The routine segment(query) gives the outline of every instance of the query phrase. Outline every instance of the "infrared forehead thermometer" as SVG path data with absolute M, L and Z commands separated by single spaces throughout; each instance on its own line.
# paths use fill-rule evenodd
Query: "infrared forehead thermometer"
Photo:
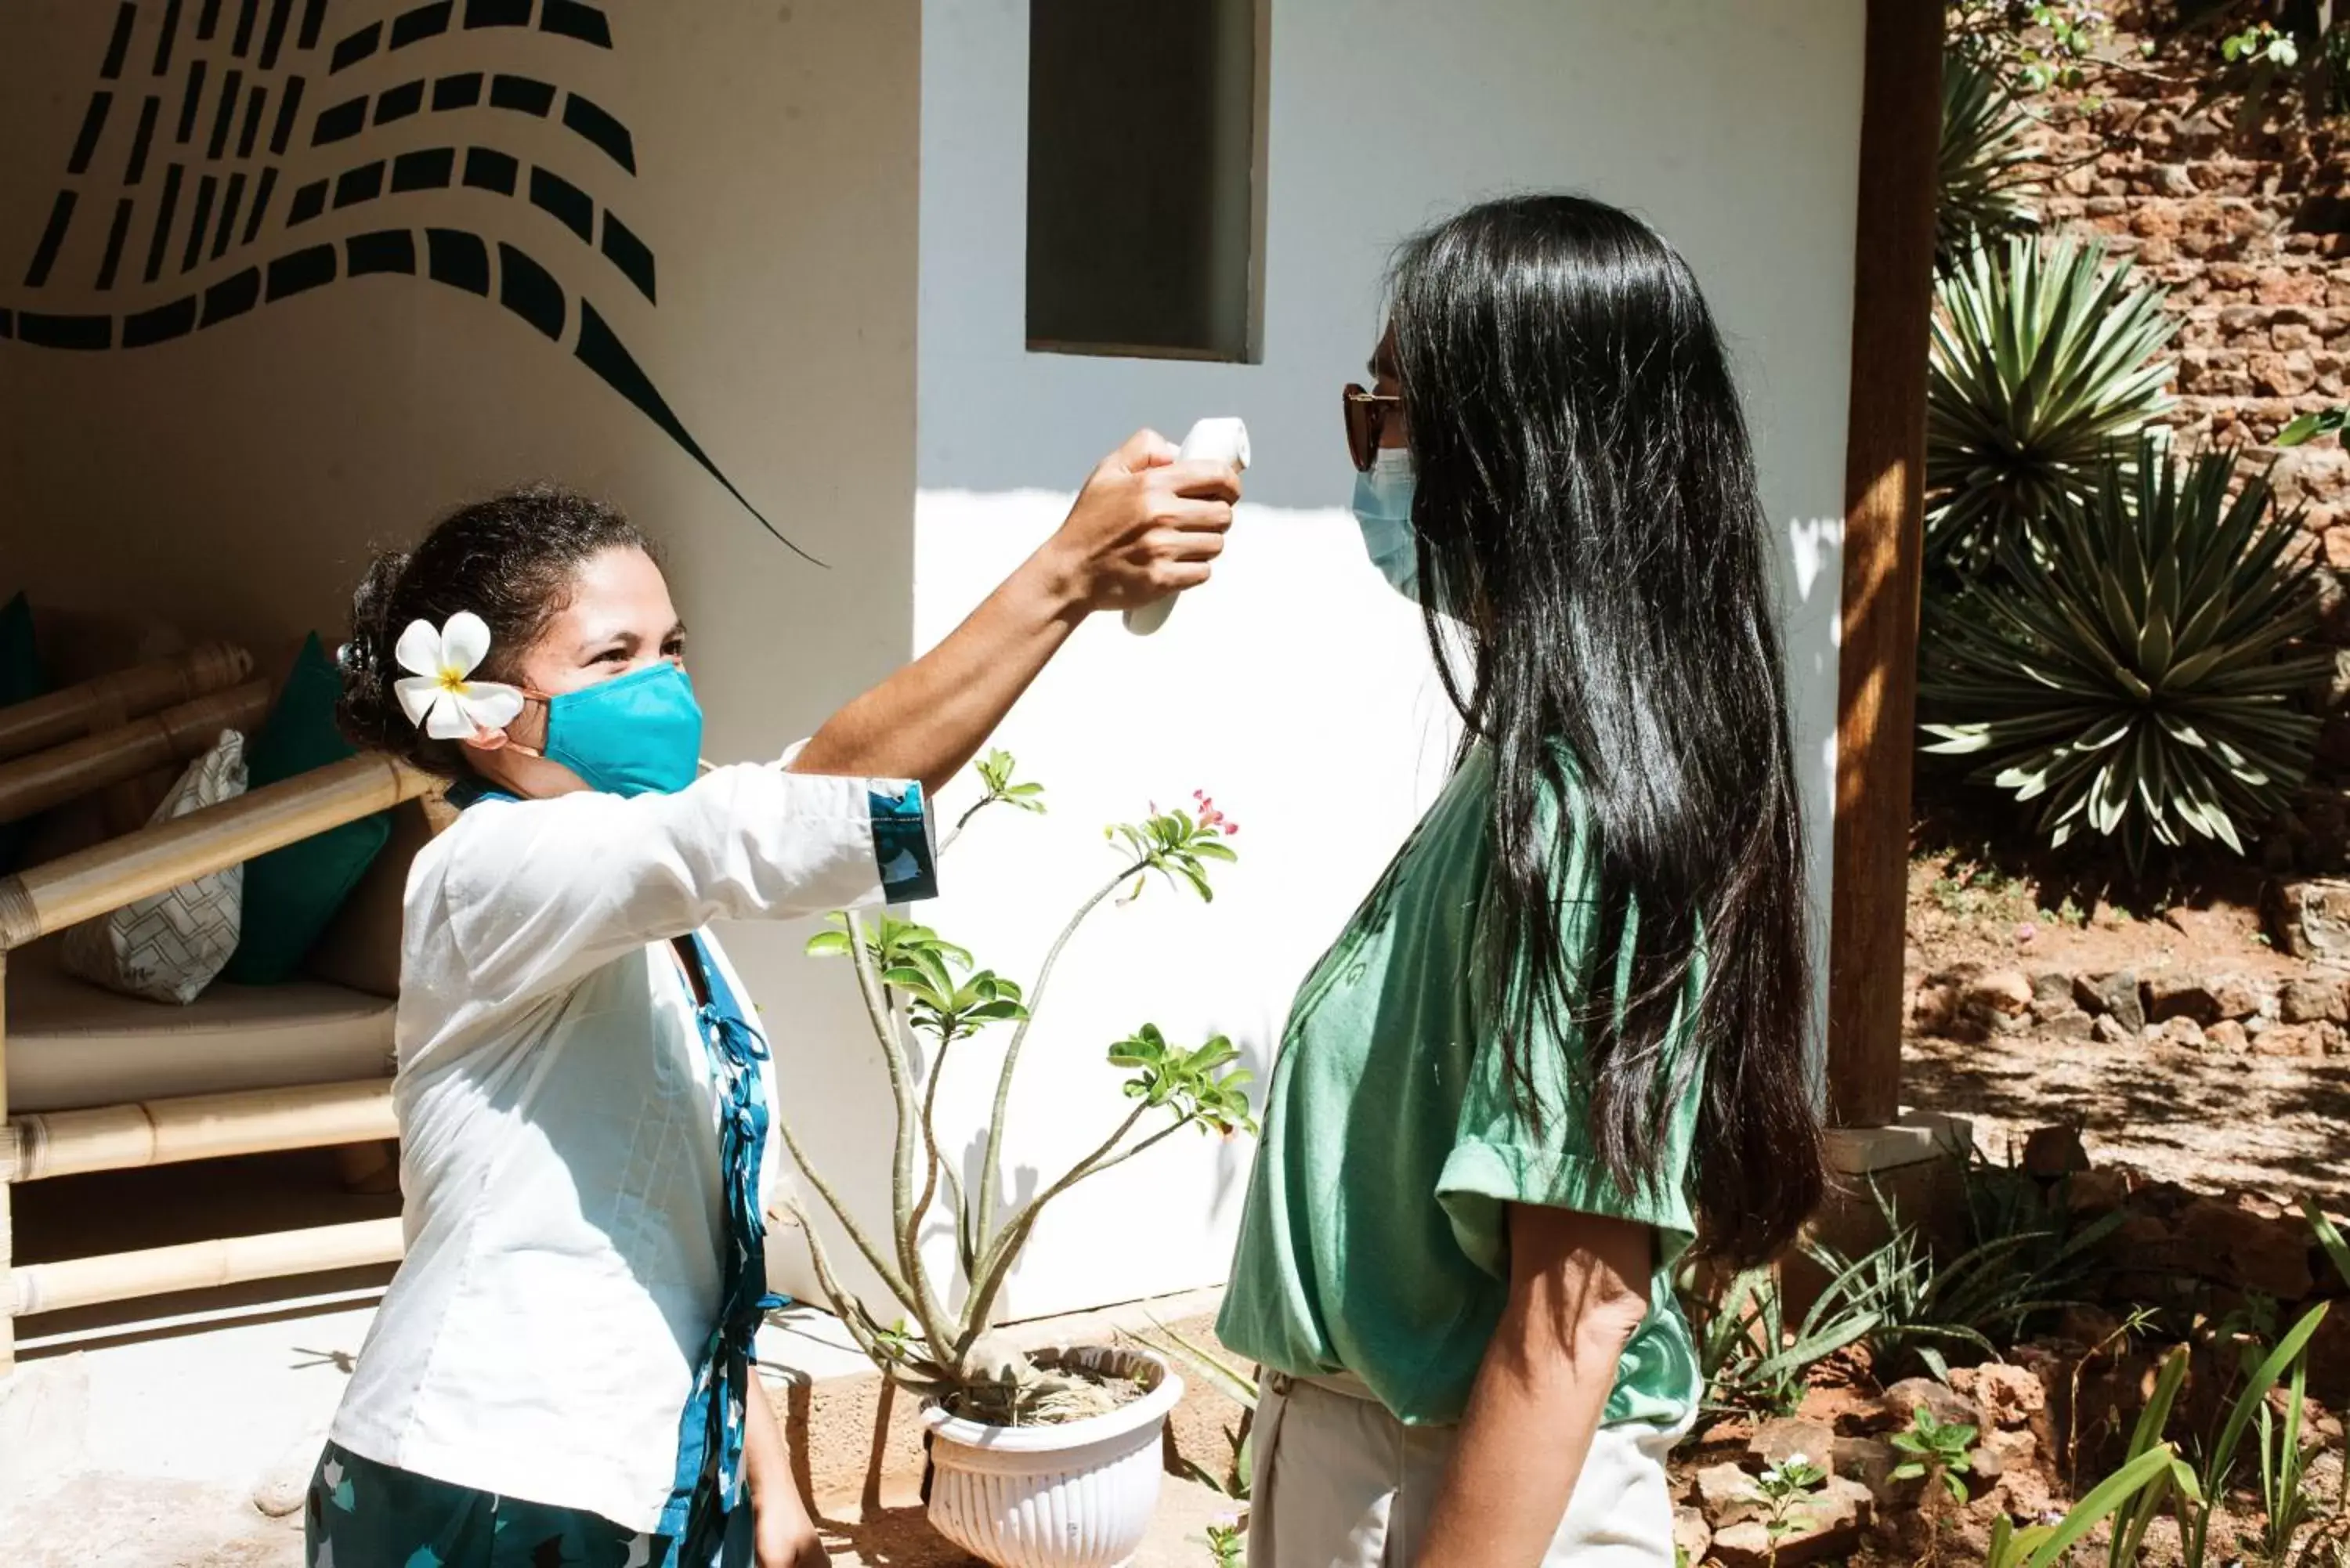
M 1178 461 L 1207 460 L 1227 462 L 1244 471 L 1250 463 L 1249 438 L 1243 421 L 1235 417 L 1204 418 L 1194 423 L 1179 449 Z M 1124 612 L 1126 628 L 1137 635 L 1149 635 L 1159 629 L 1170 616 L 1177 596 L 1171 596 Z

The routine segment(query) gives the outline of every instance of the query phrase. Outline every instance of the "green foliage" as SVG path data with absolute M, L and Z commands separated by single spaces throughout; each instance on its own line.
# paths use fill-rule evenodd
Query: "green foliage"
M 1936 1477 L 1955 1502 L 1963 1505 L 1968 1500 L 1967 1484 L 1960 1478 L 1970 1473 L 1978 1428 L 1970 1424 L 1939 1422 L 1929 1407 L 1921 1404 L 1915 1410 L 1912 1428 L 1894 1435 L 1891 1445 L 1907 1457 L 1890 1472 L 1896 1480 Z
M 2138 1561 L 2147 1531 L 2175 1488 L 2181 1496 L 2199 1497 L 2199 1483 L 2193 1469 L 2164 1446 L 2162 1451 L 2171 1456 L 2126 1503 L 2109 1540 L 2107 1568 L 2132 1568 Z M 2186 1345 L 2175 1345 L 2160 1363 L 2151 1394 L 2135 1426 L 2123 1467 L 2125 1471 L 2158 1449 L 2189 1369 L 2191 1353 Z
M 1244 1502 L 1250 1498 L 1253 1471 L 1253 1426 L 1261 1391 L 1254 1376 L 1219 1354 L 1200 1345 L 1152 1316 L 1153 1332 L 1132 1334 L 1132 1337 L 1170 1360 L 1180 1361 L 1191 1372 L 1243 1407 L 1239 1423 L 1224 1430 L 1231 1456 L 1226 1472 L 1218 1476 L 1186 1457 L 1181 1462 L 1181 1473 L 1213 1490 Z
M 2035 160 L 2025 140 L 2033 121 L 1991 70 L 1955 49 L 1945 57 L 1942 82 L 1942 122 L 1939 153 L 1936 258 L 1938 269 L 1946 275 L 1956 272 L 1978 246 L 2037 228 L 2037 217 L 2031 202 L 2039 189 L 2026 171 Z
M 967 823 L 982 810 L 992 805 L 1007 805 L 1023 811 L 1041 815 L 1046 810 L 1043 798 L 1045 791 L 1041 784 L 1014 780 L 1015 762 L 1011 753 L 993 748 L 973 764 L 983 787 L 983 797 L 965 812 L 958 826 Z
M 1241 1054 L 1224 1035 L 1216 1035 L 1191 1050 L 1170 1045 L 1157 1025 L 1146 1023 L 1130 1036 L 1108 1048 L 1107 1059 L 1111 1065 L 1136 1070 L 1122 1086 L 1124 1093 L 1151 1109 L 1173 1108 L 1184 1122 L 1227 1136 L 1238 1131 L 1258 1132 L 1246 1089 L 1253 1075 L 1248 1069 L 1232 1065 Z
M 2089 495 L 2055 497 L 2031 549 L 2011 540 L 1999 556 L 2004 578 L 1929 608 L 1919 687 L 1934 753 L 1977 759 L 1974 778 L 2040 805 L 2034 826 L 2054 846 L 2085 832 L 2119 840 L 2137 867 L 2153 844 L 2178 846 L 2189 831 L 2243 854 L 2245 836 L 2282 812 L 2308 767 L 2319 724 L 2295 705 L 2301 691 L 2331 667 L 2330 659 L 2290 651 L 2316 624 L 2312 561 L 2287 558 L 2298 530 L 2272 517 L 2272 493 L 2262 476 L 2239 474 L 2234 453 L 2207 453 L 2176 466 L 2151 431 L 2141 437 L 2133 464 L 2109 459 Z
M 1107 829 L 1130 852 L 1113 877 L 1086 897 L 1053 942 L 1030 989 L 976 964 L 972 953 L 927 926 L 894 917 L 839 913 L 806 945 L 810 956 L 849 958 L 890 1083 L 897 1124 L 890 1151 L 890 1228 L 879 1242 L 810 1162 L 786 1118 L 777 1117 L 784 1142 L 815 1193 L 907 1316 L 886 1328 L 834 1272 L 823 1241 L 798 1199 L 791 1201 L 824 1296 L 859 1346 L 892 1379 L 982 1420 L 1014 1425 L 1087 1413 L 1098 1405 L 1099 1391 L 1076 1372 L 1050 1367 L 987 1335 L 999 1293 L 1045 1207 L 1070 1187 L 1131 1158 L 1189 1127 L 1226 1135 L 1257 1129 L 1237 1048 L 1220 1034 L 1193 1048 L 1172 1044 L 1150 1023 L 1107 1048 L 1109 1064 L 1130 1073 L 1122 1088 L 1134 1106 L 1098 1146 L 1024 1202 L 1003 1196 L 1003 1140 L 1019 1054 L 1053 970 L 1081 924 L 1122 886 L 1154 870 L 1210 898 L 1209 866 L 1237 858 L 1223 841 L 1235 828 L 1202 793 L 1195 814 L 1153 812 L 1142 822 Z M 1014 1025 L 1000 1064 L 980 1168 L 967 1193 L 933 1122 L 939 1086 L 952 1046 L 993 1026 Z M 1042 786 L 1018 781 L 1010 755 L 994 751 L 977 764 L 984 796 L 962 820 L 993 804 L 1042 812 Z M 950 1215 L 963 1292 L 941 1289 L 923 1255 L 927 1232 L 941 1207 Z M 934 1042 L 923 1083 L 906 1037 L 909 1031 Z
M 1774 1561 L 1778 1542 L 1804 1529 L 1812 1511 L 1807 1501 L 1826 1480 L 1826 1471 L 1800 1451 L 1765 1468 L 1752 1484 L 1765 1509 L 1765 1532 L 1771 1542 Z
M 942 1047 L 995 1023 L 1021 1021 L 1028 1016 L 1019 985 L 989 971 L 977 971 L 958 981 L 953 971 L 971 971 L 974 960 L 967 950 L 947 941 L 927 926 L 883 916 L 866 940 L 870 962 L 884 984 L 905 1000 L 911 1026 L 932 1036 Z M 829 916 L 829 929 L 809 939 L 806 951 L 816 957 L 847 956 L 852 940 L 846 915 Z
M 1877 1198 L 1891 1234 L 1886 1244 L 1852 1261 L 1822 1245 L 1806 1249 L 1834 1276 L 1830 1290 L 1844 1305 L 1873 1315 L 1877 1323 L 1862 1338 L 1878 1381 L 1888 1384 L 1920 1369 L 1946 1380 L 1953 1350 L 1989 1357 L 2020 1338 L 2033 1320 L 2077 1303 L 2066 1292 L 2077 1288 L 2085 1275 L 2085 1261 L 2123 1219 L 2117 1212 L 2067 1235 L 2061 1227 L 1989 1233 L 1954 1258 L 1940 1260 L 1918 1228 L 1903 1223 L 1879 1192 Z
M 2301 1208 L 2315 1237 L 2346 1285 L 2350 1285 L 2350 1244 L 2330 1217 L 2311 1199 L 2305 1196 L 2301 1200 Z
M 2281 448 L 2297 446 L 2326 434 L 2337 434 L 2350 426 L 2350 408 L 2337 407 L 2298 416 L 2281 430 L 2272 444 Z
M 1817 1299 L 1792 1336 L 1786 1331 L 1776 1270 L 1767 1264 L 1734 1274 L 1718 1300 L 1697 1298 L 1688 1288 L 1692 1277 L 1685 1272 L 1682 1295 L 1695 1325 L 1704 1390 L 1701 1413 L 1708 1420 L 1733 1415 L 1793 1415 L 1803 1395 L 1804 1374 L 1822 1360 L 1874 1332 L 1880 1319 L 1876 1312 L 1856 1302 L 1843 1279 L 1833 1282 Z
M 2236 102 L 2235 129 L 2240 140 L 2258 129 L 2273 113 L 2311 125 L 2350 113 L 2350 17 L 2332 0 L 2178 0 L 2177 10 L 2183 41 L 2197 53 L 2207 78 L 2199 107 L 2231 99 Z
M 2088 72 L 2114 31 L 2107 6 L 2099 0 L 2064 0 L 2056 4 L 2037 0 L 1951 0 L 1946 15 L 1950 48 L 1976 66 L 1993 74 L 2009 91 L 2030 94 L 2058 88 L 2075 90 L 2087 85 Z
M 2053 1568 L 2068 1561 L 2071 1551 L 2099 1524 L 2123 1508 L 2176 1463 L 2175 1453 L 2167 1444 L 2137 1456 L 2093 1489 L 2057 1522 L 2019 1528 L 2004 1514 L 1993 1521 L 1986 1568 Z
M 1155 810 L 1140 823 L 1111 825 L 1104 834 L 1114 845 L 1121 845 L 1136 861 L 1133 897 L 1139 895 L 1144 873 L 1157 872 L 1172 886 L 1188 885 L 1204 900 L 1212 901 L 1213 893 L 1203 861 L 1232 861 L 1238 857 L 1223 840 L 1237 830 L 1203 794 L 1194 796 L 1200 807 L 1198 815 L 1180 810 L 1162 812 Z
M 2022 236 L 1974 250 L 1939 284 L 1931 338 L 1925 483 L 1929 508 L 1925 544 L 1928 564 L 1942 573 L 1975 573 L 2064 503 L 2086 498 L 2111 442 L 2129 437 L 2171 406 L 2163 389 L 2176 369 L 2162 354 L 2178 324 L 2161 309 L 2162 290 L 2135 286 L 2127 259 L 2107 267 L 2104 247 L 2066 239 L 2045 248 Z
M 1204 1536 L 1212 1562 L 1220 1568 L 1245 1568 L 1247 1532 L 1245 1519 L 1229 1515 L 1218 1519 L 1205 1527 Z
M 2224 1498 L 2244 1437 L 2258 1424 L 2266 1483 L 2272 1465 L 2279 1480 L 2284 1475 L 2281 1457 L 2271 1450 L 2269 1394 L 2291 1375 L 2294 1390 L 2293 1439 L 2297 1446 L 2299 1397 L 2308 1345 L 2330 1308 L 2323 1302 L 2303 1316 L 2247 1374 L 2215 1437 L 2200 1452 L 2193 1490 L 2180 1487 L 2177 1505 L 2185 1568 L 2204 1568 L 2217 1503 Z M 2297 1455 L 2292 1463 L 2292 1486 L 2298 1497 L 2303 1463 Z

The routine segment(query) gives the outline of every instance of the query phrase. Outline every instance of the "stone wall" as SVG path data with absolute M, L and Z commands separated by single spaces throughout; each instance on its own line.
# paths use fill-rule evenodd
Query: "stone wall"
M 2179 318 L 2177 425 L 2189 437 L 2258 447 L 2297 414 L 2350 402 L 2350 143 L 2335 133 L 2263 130 L 2241 140 L 2234 133 L 2232 106 L 2198 109 L 2197 69 L 2178 47 L 2154 35 L 2156 53 L 2144 70 L 2108 70 L 2094 96 L 2054 96 L 2040 103 L 2049 123 L 2039 138 L 2053 168 L 2037 205 L 2049 233 L 2093 234 L 2137 259 L 2145 275 L 2168 288 L 2168 306 Z M 2287 504 L 2302 504 L 2334 567 L 2350 570 L 2350 455 L 2332 439 L 2279 454 L 2274 477 Z M 2122 52 L 2132 54 L 2147 35 L 2124 36 Z

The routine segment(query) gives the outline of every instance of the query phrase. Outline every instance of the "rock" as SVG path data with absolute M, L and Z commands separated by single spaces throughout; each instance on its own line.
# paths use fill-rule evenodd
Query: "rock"
M 2074 1174 L 2067 1184 L 2066 1196 L 2071 1212 L 2080 1217 L 2096 1217 L 2119 1209 L 2127 1199 L 2131 1190 L 2130 1175 L 2120 1168 L 2086 1169 Z
M 2074 1002 L 2093 1015 L 2110 1016 L 2134 1039 L 2143 1028 L 2146 1021 L 2136 972 L 2122 971 L 2093 976 L 2076 976 L 2074 982 Z
M 1795 1568 L 1823 1559 L 1849 1557 L 1858 1547 L 1874 1514 L 1872 1500 L 1865 1485 L 1839 1477 L 1830 1477 L 1819 1491 L 1791 1504 L 1787 1521 L 1797 1527 L 1773 1543 L 1767 1525 L 1759 1518 L 1717 1532 L 1712 1543 L 1712 1558 L 1725 1568 L 1765 1568 L 1773 1562 L 1781 1568 Z
M 2182 971 L 2163 971 L 2146 977 L 2142 984 L 2147 1020 L 2158 1023 L 2175 1019 L 2186 1018 L 2201 1026 L 2217 1022 L 2222 1015 L 2213 987 L 2202 978 Z
M 2243 977 L 2229 976 L 2214 981 L 2211 989 L 2220 1020 L 2242 1020 L 2261 1015 L 2271 997 L 2266 988 Z
M 2209 1050 L 2223 1054 L 2241 1054 L 2249 1048 L 2250 1041 L 2244 1023 L 2233 1018 L 2223 1018 L 2205 1031 L 2205 1047 Z
M 1694 1506 L 1679 1505 L 1674 1511 L 1673 1539 L 1678 1559 L 1694 1567 L 1706 1561 L 1711 1547 L 1713 1532 L 1703 1513 Z
M 1911 997 L 1909 1013 L 1910 1024 L 1919 1034 L 1940 1035 L 1948 1033 L 1957 1015 L 1958 995 L 1956 989 L 1947 984 L 1928 982 L 1918 989 Z
M 2090 1037 L 2097 1043 L 2109 1045 L 2123 1045 L 2135 1044 L 2139 1035 L 2112 1013 L 2095 1017 Z
M 2044 1022 L 2053 1017 L 2074 1010 L 2072 976 L 2062 971 L 2042 971 L 2031 977 L 2033 993 L 2032 1011 L 2035 1018 Z
M 1944 1425 L 1958 1423 L 1982 1428 L 1983 1417 L 1974 1401 L 1944 1384 L 1929 1377 L 1914 1377 L 1898 1382 L 1885 1391 L 1879 1407 L 1885 1421 L 1897 1429 L 1912 1427 L 1916 1410 L 1921 1406 L 1930 1410 L 1936 1421 Z
M 1795 1454 L 1825 1468 L 1828 1462 L 1835 1438 L 1832 1425 L 1799 1417 L 1766 1418 L 1760 1423 L 1747 1448 L 1748 1459 L 1759 1469 L 1780 1463 Z
M 2191 1017 L 2177 1016 L 2160 1023 L 2148 1024 L 2142 1038 L 2147 1044 L 2199 1051 L 2205 1046 L 2204 1029 Z
M 2017 1366 L 1993 1362 L 1951 1372 L 1951 1387 L 1974 1402 L 1981 1410 L 1989 1429 L 2027 1428 L 2033 1417 L 2046 1410 L 2046 1391 L 2035 1374 Z
M 2350 882 L 2322 878 L 2272 884 L 2265 910 L 2273 940 L 2288 955 L 2305 960 L 2350 961 Z
M 2258 1055 L 2281 1057 L 2309 1057 L 2324 1054 L 2324 1024 L 2282 1023 L 2270 1027 L 2250 1041 L 2250 1049 Z
M 2228 1257 L 2234 1281 L 2243 1289 L 2263 1293 L 2283 1303 L 2295 1303 L 2311 1293 L 2315 1282 L 2310 1264 L 2310 1235 L 2297 1215 L 2291 1220 L 2247 1215 L 2229 1244 Z
M 1766 1509 L 1752 1476 L 1736 1463 L 1723 1462 L 1698 1470 L 1695 1480 L 1697 1501 L 1706 1519 L 1716 1531 L 1764 1515 Z
M 1873 1437 L 1838 1437 L 1832 1450 L 1833 1473 L 1867 1487 L 1881 1513 L 1913 1507 L 1922 1491 L 1923 1478 L 1895 1479 L 1893 1473 L 1907 1458 L 1888 1441 Z
M 2051 1039 L 2085 1042 L 2095 1038 L 2095 1025 L 2102 1021 L 2068 1003 L 2063 1010 L 2040 1020 L 2043 1032 Z
M 2062 1126 L 2036 1127 L 2027 1135 L 2022 1159 L 2022 1169 L 2038 1179 L 2053 1180 L 2074 1172 L 2088 1170 L 2092 1165 L 2076 1128 Z
M 2019 971 L 1997 971 L 1979 976 L 1968 984 L 1961 998 L 1961 1007 L 2008 1017 L 2021 1016 L 2031 1008 L 2035 993 L 2032 984 Z
M 2004 1471 L 1993 1491 L 1994 1505 L 2011 1516 L 2027 1521 L 2035 1521 L 2060 1510 L 2048 1479 L 2035 1467 L 2018 1466 Z
M 2296 1024 L 2350 1019 L 2350 998 L 2346 998 L 2342 980 L 2333 977 L 2294 979 L 2286 982 L 2279 994 L 2279 1017 L 2287 1024 Z

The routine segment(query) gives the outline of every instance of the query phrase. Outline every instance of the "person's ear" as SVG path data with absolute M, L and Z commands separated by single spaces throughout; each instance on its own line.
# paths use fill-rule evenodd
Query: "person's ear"
M 470 736 L 463 738 L 461 743 L 469 749 L 485 753 L 502 752 L 509 743 L 509 737 L 504 730 L 480 727 Z

